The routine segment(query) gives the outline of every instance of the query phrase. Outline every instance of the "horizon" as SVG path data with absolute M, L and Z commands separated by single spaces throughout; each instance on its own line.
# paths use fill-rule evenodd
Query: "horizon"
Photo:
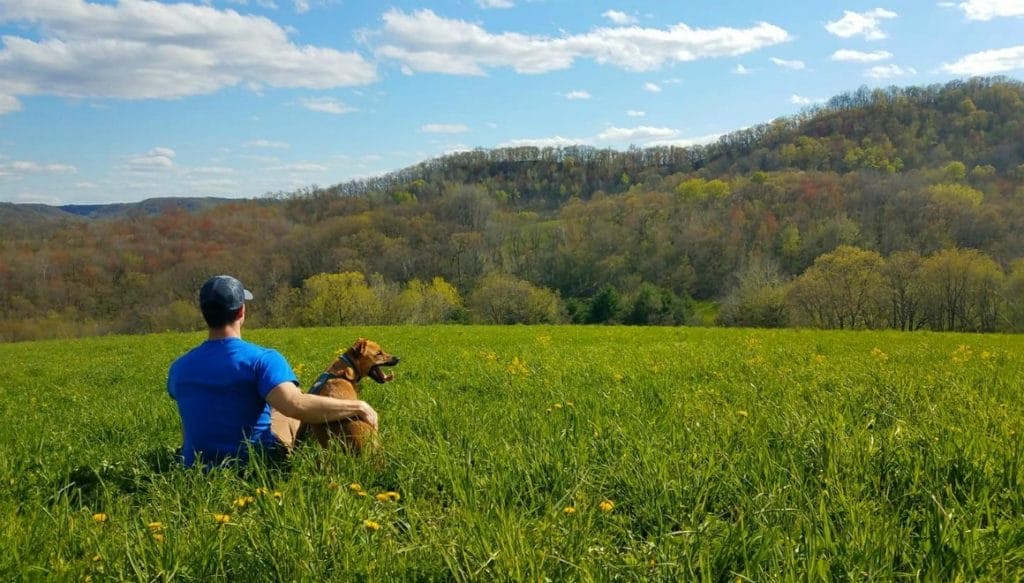
M 849 1 L 835 9 L 810 2 L 785 3 L 729 1 L 686 8 L 649 1 L 624 4 L 603 2 L 581 8 L 563 0 L 487 0 L 421 3 L 399 0 L 388 5 L 334 0 L 212 0 L 174 3 L 151 0 L 0 0 L 0 202 L 64 205 L 133 203 L 155 198 L 208 197 L 249 199 L 380 176 L 458 151 L 511 147 L 584 145 L 605 149 L 703 144 L 735 131 L 790 116 L 862 87 L 925 86 L 983 75 L 1018 79 L 1024 70 L 1024 2 L 1016 0 L 898 3 Z

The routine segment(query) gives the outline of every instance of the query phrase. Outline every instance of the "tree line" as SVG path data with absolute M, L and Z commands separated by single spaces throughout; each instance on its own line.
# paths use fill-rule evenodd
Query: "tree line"
M 196 291 L 210 274 L 231 273 L 241 278 L 260 298 L 251 315 L 257 325 L 304 326 L 345 323 L 452 322 L 563 322 L 679 325 L 697 323 L 954 330 L 1019 330 L 1015 291 L 1024 244 L 1024 85 L 1003 79 L 960 81 L 937 87 L 858 91 L 796 116 L 733 134 L 705 147 L 613 151 L 579 147 L 556 149 L 520 148 L 455 154 L 375 179 L 248 200 L 209 202 L 191 210 L 165 203 L 157 214 L 135 210 L 108 219 L 0 212 L 0 340 L 191 329 L 202 326 L 194 307 Z M 938 300 L 940 265 L 984 271 L 985 293 L 973 291 L 980 283 L 949 284 L 954 299 Z M 856 281 L 877 283 L 862 294 L 837 294 L 841 274 L 866 269 Z M 850 248 L 872 255 L 870 262 L 849 260 Z M 358 320 L 345 306 L 359 306 Z

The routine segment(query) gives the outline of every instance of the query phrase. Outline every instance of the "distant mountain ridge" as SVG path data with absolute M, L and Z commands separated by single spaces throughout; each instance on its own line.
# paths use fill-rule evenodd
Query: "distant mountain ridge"
M 156 216 L 174 210 L 180 210 L 188 212 L 202 212 L 219 205 L 234 202 L 244 202 L 248 199 L 233 199 L 217 197 L 158 197 L 130 203 L 80 204 L 57 205 L 6 203 L 0 202 L 0 220 L 90 219 L 120 218 L 137 214 L 148 216 Z

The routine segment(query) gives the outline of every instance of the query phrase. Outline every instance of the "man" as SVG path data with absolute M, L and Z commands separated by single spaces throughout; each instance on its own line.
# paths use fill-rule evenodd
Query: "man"
M 290 366 L 280 353 L 242 340 L 241 333 L 246 311 L 245 302 L 254 298 L 235 277 L 220 275 L 207 280 L 199 292 L 200 309 L 208 327 L 208 339 L 175 361 L 169 369 L 167 388 L 170 395 L 177 403 L 183 431 L 182 455 L 185 465 L 191 466 L 198 461 L 208 468 L 229 459 L 247 460 L 250 448 L 265 450 L 272 454 L 288 452 L 294 443 L 299 422 L 320 423 L 351 418 L 362 420 L 377 428 L 377 413 L 364 401 L 334 399 L 303 393 Z

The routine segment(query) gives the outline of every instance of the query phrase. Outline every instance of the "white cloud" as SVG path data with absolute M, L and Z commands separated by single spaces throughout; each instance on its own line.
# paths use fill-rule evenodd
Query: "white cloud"
M 91 3 L 81 0 L 2 0 L 0 24 L 13 25 L 9 30 L 37 29 L 40 35 L 4 36 L 0 54 L 0 83 L 8 96 L 44 95 L 130 99 L 168 99 L 211 93 L 232 86 L 323 89 L 372 83 L 378 78 L 374 66 L 357 53 L 292 43 L 286 30 L 269 19 L 197 4 L 156 2 L 152 0 L 122 0 L 116 4 Z
M 477 4 L 483 8 L 491 8 L 504 9 L 511 8 L 515 6 L 514 2 L 511 0 L 477 0 Z
M 310 10 L 310 5 L 308 0 L 294 0 L 293 3 L 295 11 L 300 14 L 304 14 Z
M 647 126 L 640 126 L 633 128 L 621 128 L 612 126 L 607 128 L 596 136 L 595 140 L 601 142 L 607 142 L 623 144 L 644 143 L 656 140 L 663 140 L 672 138 L 678 135 L 678 131 L 670 128 L 663 128 Z
M 986 75 L 1024 69 L 1024 45 L 1020 45 L 1003 49 L 984 51 L 967 55 L 952 63 L 942 65 L 941 69 L 946 72 L 954 74 L 967 76 Z
M 796 94 L 794 94 L 788 99 L 791 104 L 803 106 L 811 105 L 825 102 L 826 100 L 822 98 L 811 98 L 803 96 Z
M 886 34 L 880 29 L 881 20 L 895 18 L 899 15 L 894 12 L 881 8 L 877 8 L 870 11 L 861 13 L 850 11 L 844 11 L 844 16 L 838 20 L 828 22 L 825 26 L 827 31 L 842 38 L 848 38 L 856 36 L 862 36 L 868 40 L 880 40 L 886 38 Z
M 284 142 L 267 140 L 265 139 L 257 139 L 245 143 L 243 146 L 249 148 L 262 148 L 285 149 L 290 147 L 288 143 Z
M 167 170 L 174 167 L 174 158 L 176 154 L 173 149 L 162 147 L 155 147 L 145 154 L 134 156 L 128 159 L 126 165 L 129 170 L 136 172 L 146 172 Z
M 725 56 L 737 56 L 790 40 L 790 35 L 782 28 L 763 22 L 746 29 L 727 28 L 695 29 L 681 23 L 662 29 L 631 27 L 596 28 L 588 33 L 550 37 L 509 32 L 497 34 L 490 33 L 479 25 L 461 20 L 442 18 L 427 8 L 408 13 L 391 8 L 383 16 L 384 26 L 382 31 L 364 34 L 365 41 L 380 40 L 377 56 L 398 61 L 406 73 L 427 72 L 463 75 L 483 75 L 488 68 L 509 67 L 520 73 L 535 74 L 567 69 L 578 59 L 585 59 L 631 71 L 651 71 L 670 63 Z
M 637 18 L 622 11 L 613 10 L 608 10 L 601 15 L 616 25 L 622 26 L 634 24 L 637 22 Z
M 45 174 L 49 175 L 58 174 L 72 174 L 77 172 L 77 168 L 73 165 L 56 163 L 41 163 L 33 161 L 24 161 L 19 160 L 6 163 L 0 163 L 0 176 L 13 176 L 36 175 Z
M 655 93 L 661 92 L 662 88 L 658 85 L 652 82 L 647 82 L 643 84 L 643 89 L 648 92 Z
M 869 68 L 864 73 L 867 77 L 880 80 L 893 78 L 903 76 L 914 75 L 918 72 L 912 67 L 904 67 L 894 64 L 882 65 Z
M 846 49 L 841 49 L 834 52 L 831 57 L 832 61 L 849 62 L 857 62 L 861 63 L 874 62 L 886 60 L 893 56 L 890 52 L 882 50 L 870 52 L 865 52 Z
M 470 130 L 465 124 L 443 124 L 434 123 L 423 125 L 419 130 L 424 133 L 453 134 L 464 133 Z
M 798 60 L 786 60 L 774 57 L 770 59 L 774 64 L 781 67 L 786 68 L 793 70 L 802 70 L 806 68 L 806 64 L 802 61 Z
M 565 95 L 566 99 L 571 100 L 588 100 L 592 98 L 592 95 L 588 91 L 582 90 L 575 90 L 570 92 Z
M 22 110 L 21 103 L 15 96 L 0 94 L 0 115 L 2 115 L 13 112 Z
M 626 113 L 627 116 L 632 117 L 638 118 L 646 116 L 646 112 L 638 110 L 628 110 Z
M 1024 0 L 970 0 L 968 1 L 959 3 L 958 7 L 964 12 L 968 19 L 973 20 L 987 21 L 997 17 L 1003 17 L 1024 16 Z
M 510 148 L 531 146 L 533 147 L 546 148 L 548 147 L 555 148 L 586 144 L 586 140 L 566 138 L 558 136 L 548 138 L 524 139 L 517 139 L 499 143 L 497 147 L 502 148 Z
M 299 101 L 303 107 L 310 110 L 324 113 L 337 114 L 349 113 L 357 110 L 333 98 L 327 97 L 319 97 L 315 98 L 305 98 Z
M 736 75 L 745 75 L 749 74 L 753 71 L 741 64 L 737 64 L 733 71 Z
M 288 172 L 299 173 L 317 173 L 324 172 L 328 169 L 320 164 L 305 162 L 299 162 L 290 164 L 284 166 L 283 169 Z

